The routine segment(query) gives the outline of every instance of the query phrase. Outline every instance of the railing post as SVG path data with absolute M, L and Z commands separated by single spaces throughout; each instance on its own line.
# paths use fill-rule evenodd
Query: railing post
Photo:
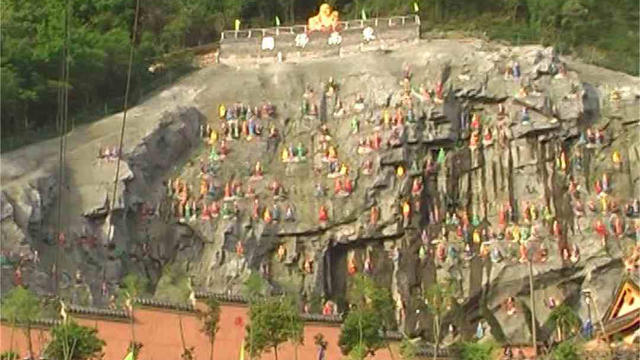
M 236 29 L 235 34 L 235 39 L 239 38 L 238 37 L 238 32 Z
M 390 18 L 388 18 L 388 27 L 391 27 L 392 25 L 392 19 Z
M 402 18 L 402 23 L 403 27 L 405 24 L 405 20 L 406 20 L 404 16 Z
M 378 27 L 378 18 L 375 18 L 374 25 L 376 27 Z

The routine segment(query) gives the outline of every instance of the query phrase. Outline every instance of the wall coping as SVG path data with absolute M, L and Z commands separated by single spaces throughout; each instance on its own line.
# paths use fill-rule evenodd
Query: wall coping
M 192 305 L 184 303 L 180 303 L 170 302 L 152 298 L 135 298 L 134 301 L 137 304 L 146 307 L 166 309 L 179 311 L 193 313 L 197 312 L 197 309 L 192 306 Z
M 123 310 L 115 310 L 106 308 L 90 307 L 86 307 L 70 304 L 66 304 L 68 312 L 74 314 L 82 316 L 93 316 L 103 318 L 118 319 L 123 320 L 127 320 L 131 318 L 129 313 Z
M 253 28 L 241 30 L 227 30 L 222 32 L 220 40 L 221 44 L 226 39 L 249 39 L 255 37 L 255 34 L 263 37 L 267 35 L 278 37 L 281 34 L 293 34 L 308 33 L 307 25 L 295 25 L 291 26 L 284 26 L 264 28 Z M 343 30 L 358 29 L 363 29 L 366 27 L 378 27 L 382 24 L 386 24 L 390 27 L 396 26 L 419 25 L 421 24 L 419 15 L 415 14 L 414 15 L 396 16 L 384 18 L 375 18 L 367 20 L 354 20 L 338 21 L 338 27 Z
M 248 305 L 249 301 L 243 295 L 237 294 L 219 293 L 203 291 L 195 292 L 196 299 L 206 299 L 212 297 L 223 303 L 231 304 Z M 301 318 L 305 322 L 332 323 L 337 324 L 341 324 L 343 320 L 342 315 L 325 315 L 317 313 L 300 313 Z
M 37 318 L 39 319 L 35 319 L 32 323 L 33 326 L 48 327 L 59 325 L 61 322 L 60 320 L 47 318 Z M 0 322 L 8 324 L 10 326 L 12 325 L 10 321 L 4 316 L 0 317 Z M 23 322 L 18 322 L 14 325 L 22 327 L 23 327 L 27 325 Z

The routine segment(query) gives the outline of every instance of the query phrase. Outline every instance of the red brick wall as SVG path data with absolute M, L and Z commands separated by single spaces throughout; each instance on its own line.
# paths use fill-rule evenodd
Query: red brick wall
M 179 359 L 182 348 L 179 329 L 179 316 L 182 316 L 184 335 L 187 346 L 195 348 L 196 360 L 208 360 L 210 348 L 207 337 L 200 332 L 202 324 L 194 313 L 180 313 L 168 310 L 153 308 L 137 308 L 135 315 L 135 329 L 136 341 L 143 342 L 141 360 L 168 360 Z M 244 306 L 226 304 L 222 306 L 220 329 L 217 335 L 214 351 L 214 359 L 233 360 L 238 359 L 244 333 L 244 327 L 247 323 L 248 308 Z M 128 323 L 109 320 L 73 317 L 83 325 L 97 328 L 100 337 L 107 343 L 104 349 L 106 360 L 122 360 L 126 354 L 126 348 L 131 336 L 131 330 Z M 340 332 L 339 324 L 305 323 L 304 345 L 298 347 L 298 360 L 315 360 L 317 351 L 313 338 L 318 333 L 322 333 L 329 344 L 327 351 L 327 360 L 335 360 L 343 358 L 337 345 Z M 11 328 L 3 322 L 0 327 L 0 351 L 10 350 Z M 32 335 L 34 350 L 37 354 L 47 339 L 47 329 L 35 329 Z M 22 355 L 26 354 L 26 338 L 20 328 L 14 332 L 13 347 Z M 278 348 L 279 360 L 291 360 L 295 358 L 292 344 L 287 343 Z M 387 351 L 381 350 L 374 359 L 390 359 Z M 263 355 L 261 359 L 273 360 L 275 356 L 271 352 Z

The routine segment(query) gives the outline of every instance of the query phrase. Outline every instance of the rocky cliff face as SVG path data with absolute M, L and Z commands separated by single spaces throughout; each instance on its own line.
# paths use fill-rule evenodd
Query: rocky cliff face
M 457 300 L 446 320 L 469 336 L 483 318 L 495 338 L 516 342 L 529 340 L 531 329 L 527 257 L 532 258 L 538 334 L 550 335 L 544 326 L 550 310 L 549 301 L 571 305 L 585 319 L 588 311 L 580 291 L 589 287 L 596 295 L 598 313 L 602 315 L 637 241 L 639 208 L 632 206 L 640 194 L 639 79 L 556 57 L 551 50 L 535 46 L 511 48 L 474 40 L 425 42 L 392 53 L 372 53 L 337 59 L 234 69 L 224 66 L 202 70 L 136 109 L 139 123 L 127 139 L 117 208 L 108 217 L 114 165 L 71 155 L 61 197 L 57 196 L 57 169 L 53 157 L 37 166 L 38 154 L 54 154 L 54 143 L 3 155 L 2 248 L 13 262 L 4 269 L 15 269 L 20 252 L 26 258 L 37 249 L 41 262 L 21 262 L 24 281 L 41 292 L 53 292 L 49 275 L 56 256 L 57 203 L 62 200 L 66 246 L 58 259 L 62 292 L 78 301 L 105 304 L 126 271 L 141 272 L 158 284 L 167 265 L 193 277 L 194 285 L 204 290 L 239 292 L 250 272 L 260 272 L 275 289 L 298 293 L 316 309 L 325 298 L 333 300 L 344 310 L 349 300 L 353 274 L 363 272 L 391 290 L 399 306 L 399 328 L 409 333 L 430 335 L 430 320 L 421 309 L 423 291 L 436 282 L 453 282 Z M 224 103 L 230 114 L 236 101 L 254 107 L 270 101 L 276 112 L 271 116 L 230 116 L 220 119 L 217 106 Z M 3 271 L 3 291 L 12 285 L 11 271 Z M 156 296 L 172 297 L 172 292 L 159 287 Z M 105 136 L 79 144 L 105 144 Z M 118 124 L 115 117 L 95 126 Z M 35 164 L 18 162 L 22 155 Z M 403 73 L 403 64 L 410 64 L 410 73 Z M 84 141 L 93 135 L 83 128 Z M 251 134 L 254 125 L 262 134 Z

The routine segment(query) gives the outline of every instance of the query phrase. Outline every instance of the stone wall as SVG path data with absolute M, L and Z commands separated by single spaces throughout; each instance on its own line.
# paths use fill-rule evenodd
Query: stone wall
M 143 344 L 141 358 L 151 360 L 179 359 L 182 349 L 179 328 L 179 317 L 181 317 L 187 347 L 195 347 L 195 359 L 209 359 L 210 344 L 208 338 L 200 331 L 202 324 L 195 312 L 186 312 L 150 307 L 140 307 L 135 310 L 135 327 L 136 341 Z M 214 350 L 214 359 L 238 359 L 245 334 L 245 327 L 248 323 L 248 309 L 246 305 L 228 303 L 221 306 L 220 330 L 217 335 Z M 131 334 L 131 330 L 128 320 L 117 320 L 92 316 L 75 317 L 72 313 L 72 318 L 82 325 L 98 329 L 98 336 L 105 341 L 104 360 L 120 360 L 124 358 Z M 315 359 L 317 350 L 314 341 L 314 336 L 320 332 L 328 342 L 327 359 L 337 359 L 341 358 L 338 342 L 340 331 L 340 323 L 305 322 L 304 342 L 297 350 L 299 359 Z M 27 341 L 21 327 L 13 330 L 4 321 L 0 327 L 0 352 L 12 349 L 22 356 L 27 355 Z M 34 353 L 39 354 L 49 341 L 49 327 L 41 326 L 32 330 L 32 338 Z M 279 359 L 294 359 L 294 347 L 289 343 L 285 343 L 278 348 Z M 382 349 L 376 356 L 367 359 L 388 359 L 388 351 Z M 267 360 L 274 359 L 273 351 L 261 355 L 260 359 Z M 397 345 L 393 344 L 394 353 L 398 354 Z
M 418 40 L 420 31 L 420 19 L 415 16 L 340 22 L 340 29 L 341 43 L 334 45 L 329 44 L 330 33 L 314 32 L 308 33 L 308 43 L 304 46 L 296 46 L 296 36 L 306 33 L 306 26 L 283 27 L 264 29 L 252 29 L 236 31 L 227 31 L 223 33 L 220 48 L 220 61 L 228 60 L 254 58 L 269 58 L 276 59 L 279 52 L 284 59 L 289 58 L 335 56 L 346 53 L 352 52 L 378 50 L 391 48 L 403 43 Z M 274 38 L 274 48 L 268 50 L 262 49 L 263 39 L 268 37 Z M 368 27 L 372 28 L 375 39 L 368 41 L 364 41 L 363 30 Z

